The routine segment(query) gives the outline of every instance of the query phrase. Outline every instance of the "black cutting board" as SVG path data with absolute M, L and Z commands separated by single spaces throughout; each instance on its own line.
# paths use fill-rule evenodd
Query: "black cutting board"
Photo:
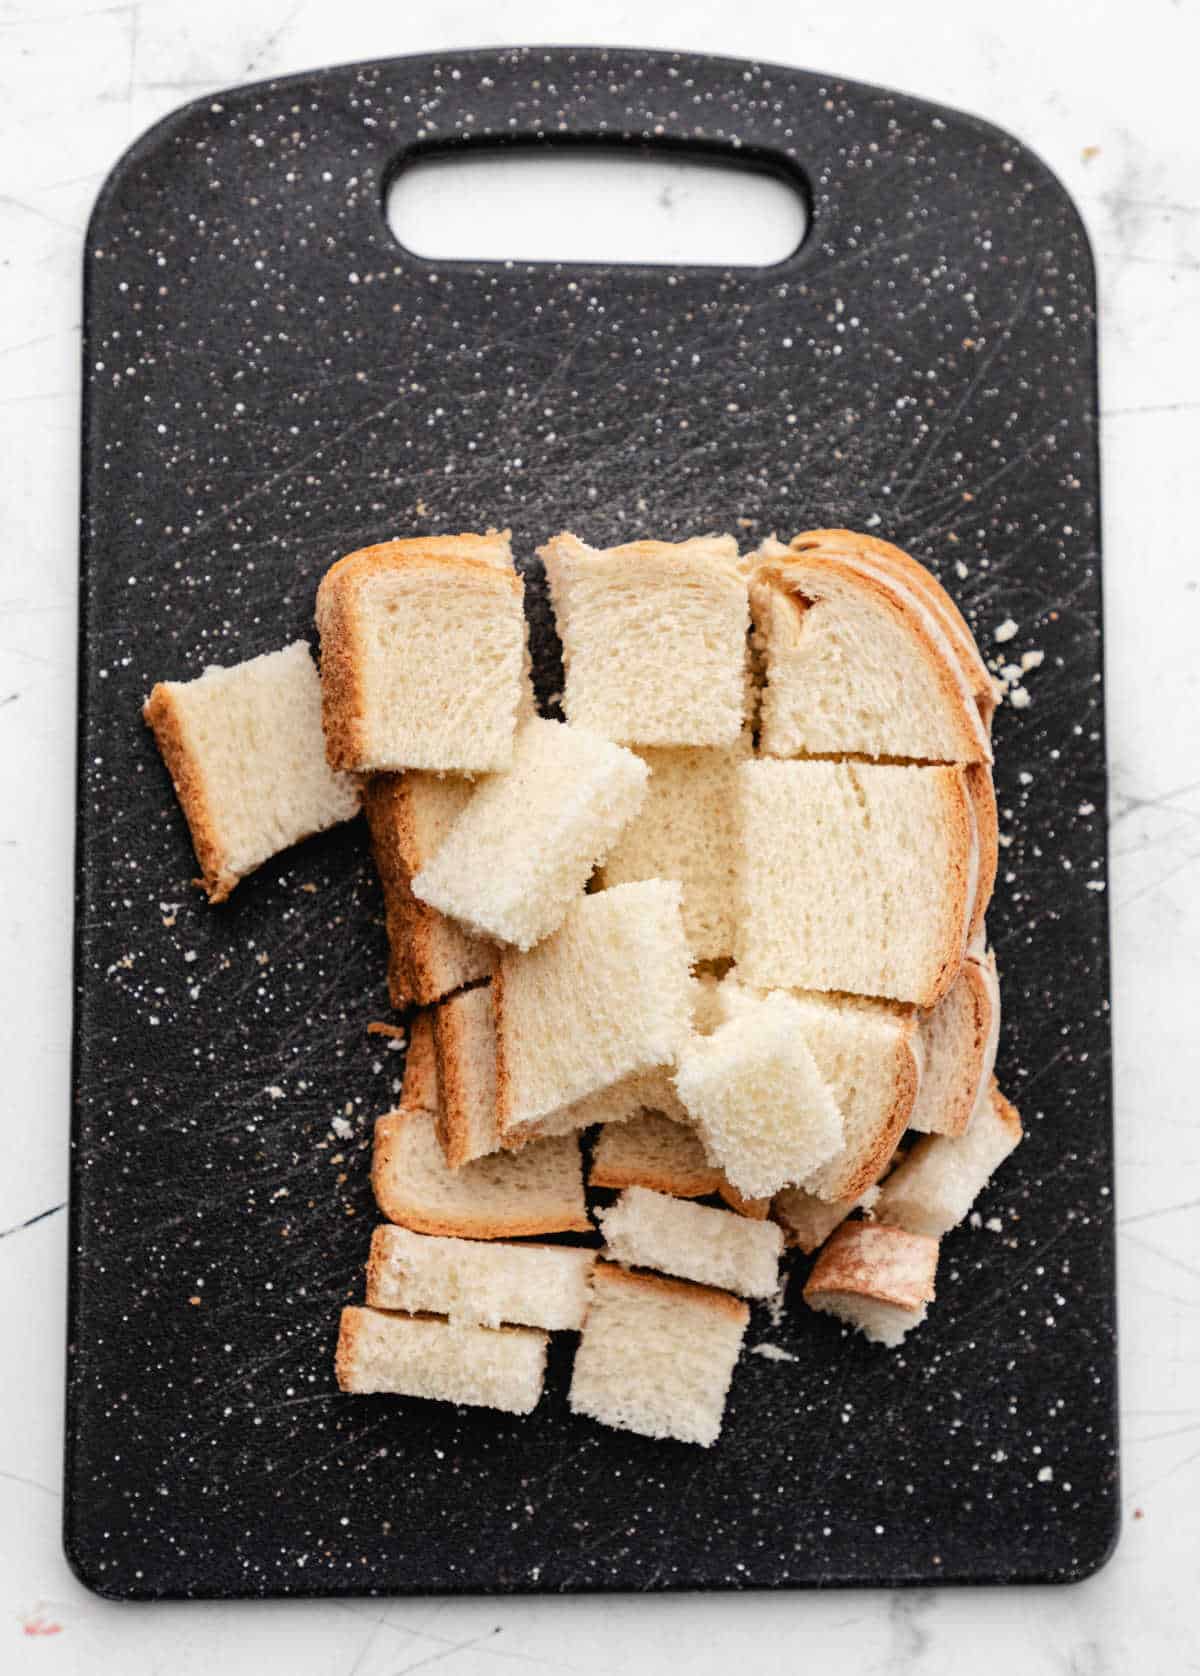
M 85 1582 L 118 1597 L 779 1586 L 1078 1578 L 1104 1561 L 1117 1523 L 1110 1089 L 1093 264 L 1076 210 L 1045 166 L 1002 130 L 900 95 L 783 68 L 666 53 L 523 48 L 327 69 L 195 102 L 145 135 L 108 178 L 87 238 L 77 942 L 66 1547 Z M 879 1350 L 800 1306 L 798 1266 L 780 1323 L 757 1310 L 747 1344 L 776 1344 L 795 1360 L 742 1356 L 720 1445 L 710 1451 L 610 1432 L 566 1412 L 570 1340 L 555 1342 L 546 1396 L 530 1420 L 333 1391 L 332 1354 L 340 1305 L 357 1297 L 373 1213 L 367 1179 L 370 1120 L 393 1102 L 400 1059 L 363 1028 L 386 1013 L 381 905 L 360 822 L 282 856 L 215 911 L 194 891 L 187 833 L 138 707 L 152 682 L 272 649 L 310 631 L 317 578 L 344 551 L 400 533 L 477 527 L 509 522 L 529 576 L 542 697 L 559 681 L 533 544 L 564 525 L 596 543 L 732 529 L 747 541 L 812 526 L 870 527 L 928 562 L 962 604 L 987 650 L 1002 619 L 1020 625 L 1007 651 L 1042 650 L 1026 708 L 999 712 L 996 772 L 1005 844 L 990 925 L 1006 988 L 1000 1071 L 1029 1135 L 977 1208 L 985 1224 L 946 1239 L 932 1316 L 899 1354 Z M 400 159 L 457 145 L 540 144 L 562 134 L 730 155 L 807 182 L 812 230 L 799 255 L 775 268 L 728 270 L 423 263 L 396 247 L 380 205 Z

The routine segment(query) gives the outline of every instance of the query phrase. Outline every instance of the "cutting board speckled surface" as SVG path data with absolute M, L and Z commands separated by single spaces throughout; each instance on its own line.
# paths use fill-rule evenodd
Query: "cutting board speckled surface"
M 1104 1561 L 1117 1529 L 1115 1329 L 1093 276 L 1085 235 L 1068 197 L 1033 155 L 990 125 L 880 90 L 772 66 L 636 51 L 537 49 L 352 66 L 236 91 L 184 108 L 138 142 L 105 184 L 87 240 L 76 1043 L 65 1539 L 75 1569 L 96 1590 L 122 1597 L 503 1590 L 713 1588 L 1078 1578 Z M 278 858 L 214 911 L 194 890 L 187 832 L 138 707 L 155 678 L 185 678 L 310 634 L 316 581 L 343 552 L 396 533 L 510 523 L 528 580 L 540 697 L 561 678 L 534 543 L 563 525 L 598 543 L 730 528 L 746 542 L 821 524 L 871 528 L 930 564 L 966 611 L 987 654 L 1009 659 L 1030 702 L 996 717 L 996 774 L 1004 847 L 990 926 L 1004 981 L 1005 1019 L 998 1069 L 1028 1138 L 944 1249 L 931 1319 L 896 1355 L 804 1310 L 796 1262 L 780 1320 L 757 1307 L 746 1346 L 775 1345 L 793 1359 L 742 1355 L 720 1444 L 712 1452 L 608 1431 L 567 1414 L 570 1337 L 555 1339 L 545 1397 L 530 1420 L 333 1391 L 332 1356 L 340 1305 L 357 1298 L 373 1214 L 367 1175 L 372 1118 L 394 1102 L 402 1058 L 364 1028 L 387 1014 L 382 908 L 360 821 Z M 799 255 L 771 270 L 510 267 L 417 261 L 396 246 L 382 215 L 384 185 L 404 155 L 491 140 L 534 144 L 558 134 L 703 147 L 804 179 L 813 223 Z

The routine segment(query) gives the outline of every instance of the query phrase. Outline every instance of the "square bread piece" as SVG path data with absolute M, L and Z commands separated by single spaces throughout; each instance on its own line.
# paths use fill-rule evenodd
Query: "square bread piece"
M 959 975 L 974 905 L 978 862 L 972 804 L 961 768 L 818 761 L 778 761 L 762 758 L 739 767 L 742 842 L 737 963 L 739 979 L 753 987 L 841 991 L 934 1007 Z
M 803 1297 L 812 1309 L 833 1315 L 862 1331 L 868 1339 L 894 1348 L 900 1344 L 908 1331 L 925 1319 L 928 1304 L 935 1298 L 934 1282 L 939 1252 L 938 1240 L 877 1222 L 843 1222 L 819 1254 L 804 1288 Z
M 493 985 L 497 1026 L 498 1113 L 501 1131 L 534 1122 L 633 1073 L 673 1062 L 688 1033 L 693 989 L 680 909 L 681 889 L 676 882 L 646 881 L 584 896 L 572 907 L 557 932 L 530 952 L 502 951 Z
M 733 538 L 709 536 L 673 544 L 645 540 L 601 551 L 565 532 L 541 547 L 563 650 L 565 678 L 563 708 L 568 720 L 622 744 L 662 746 L 733 746 L 745 720 L 749 616 L 747 585 Z
M 582 895 L 596 863 L 602 860 L 643 803 L 650 771 L 635 754 L 588 730 L 533 717 L 518 728 L 511 767 L 482 780 L 444 838 L 413 881 L 413 894 L 421 901 L 466 925 L 472 932 L 527 950 L 556 930 L 570 906 Z
M 507 532 L 394 541 L 353 552 L 331 567 L 318 588 L 316 618 L 320 633 L 323 721 L 329 762 L 333 767 L 367 773 L 414 768 L 470 774 L 508 767 L 518 713 L 526 692 L 523 584 L 512 564 Z
M 726 1293 L 680 1281 L 638 1274 L 601 1261 L 594 1270 L 592 1296 L 575 1358 L 569 1401 L 572 1410 L 613 1428 L 710 1447 L 719 1437 L 727 1395 L 749 1316 L 748 1305 Z
M 447 1316 L 451 1321 L 493 1327 L 506 1323 L 556 1330 L 577 1330 L 582 1325 L 596 1252 L 589 1248 L 476 1241 L 425 1235 L 387 1224 L 374 1229 L 368 1265 L 366 1303 L 373 1307 L 417 1313 L 427 1312 Z
M 353 817 L 359 808 L 358 786 L 349 775 L 332 772 L 326 760 L 320 721 L 320 685 L 307 643 L 298 642 L 231 667 L 210 666 L 194 681 L 156 683 L 144 706 L 143 717 L 152 729 L 186 819 L 208 899 L 215 903 L 225 900 L 240 880 L 274 855 L 306 837 Z
M 625 1265 L 652 1269 L 750 1297 L 771 1297 L 779 1290 L 779 1265 L 784 1243 L 781 1229 L 773 1222 L 752 1220 L 731 1211 L 695 1204 L 640 1187 L 629 1187 L 611 1207 L 597 1212 L 609 1255 Z
M 449 998 L 432 1012 L 437 1082 L 436 1129 L 446 1162 L 452 1171 L 497 1151 L 501 1144 L 496 1107 L 496 1044 L 492 985 L 486 984 Z
M 472 796 L 473 782 L 464 778 L 415 772 L 373 776 L 365 781 L 363 797 L 375 862 L 383 890 L 389 953 L 388 980 L 391 1004 L 399 1010 L 411 1004 L 427 1005 L 491 973 L 494 950 L 490 943 L 475 936 L 412 894 L 412 879 L 435 853 Z
M 738 828 L 736 766 L 751 755 L 751 736 L 744 732 L 730 749 L 641 749 L 638 753 L 651 771 L 647 794 L 640 811 L 618 838 L 601 870 L 600 881 L 604 887 L 650 878 L 677 879 L 682 885 L 684 926 L 694 961 L 732 958 L 738 913 L 737 882 Z
M 1023 1131 L 1019 1113 L 1003 1096 L 993 1081 L 964 1132 L 956 1136 L 929 1135 L 919 1139 L 882 1187 L 875 1211 L 879 1219 L 912 1232 L 939 1237 L 962 1222 L 997 1168 L 1021 1142 Z
M 388 1313 L 369 1308 L 347 1307 L 342 1312 L 335 1364 L 339 1390 L 356 1394 L 386 1393 L 485 1407 L 521 1415 L 532 1412 L 543 1389 L 548 1340 L 546 1333 L 522 1327 L 489 1328 L 452 1323 L 442 1319 Z

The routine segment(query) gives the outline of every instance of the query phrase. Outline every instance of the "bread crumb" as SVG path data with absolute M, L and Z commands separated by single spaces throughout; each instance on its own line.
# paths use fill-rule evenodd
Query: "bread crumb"
M 1022 654 L 1020 668 L 1024 672 L 1041 667 L 1044 661 L 1044 652 L 1038 649 L 1033 649 Z
M 751 1347 L 751 1353 L 773 1362 L 797 1362 L 800 1358 L 776 1345 L 764 1342 Z
M 1049 1466 L 1044 1466 L 1037 1472 L 1037 1481 L 1040 1483 L 1050 1483 L 1053 1479 L 1053 1469 Z
M 332 1132 L 338 1139 L 347 1140 L 353 1136 L 353 1125 L 344 1117 L 339 1115 L 333 1118 L 331 1125 Z
M 1028 707 L 1031 701 L 1030 695 L 1026 689 L 1018 686 L 1012 689 L 1008 695 L 1009 702 L 1014 708 L 1021 709 Z
M 984 1225 L 987 1230 L 996 1233 L 1003 1232 L 1003 1226 L 1001 1218 L 993 1216 L 987 1220 Z
M 955 570 L 956 574 L 960 580 L 965 580 L 969 574 L 967 565 L 960 559 L 955 561 Z
M 1014 638 L 1018 631 L 1018 624 L 1010 618 L 1006 618 L 994 631 L 994 640 L 998 643 L 1004 643 Z

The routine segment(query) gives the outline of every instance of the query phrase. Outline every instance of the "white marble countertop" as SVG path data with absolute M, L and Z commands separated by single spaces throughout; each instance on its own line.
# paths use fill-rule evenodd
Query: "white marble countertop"
M 808 7 L 781 0 L 645 6 L 465 0 L 444 8 L 404 8 L 378 0 L 141 0 L 0 0 L 0 552 L 0 933 L 0 1048 L 6 1068 L 7 1120 L 0 1198 L 0 1280 L 7 1370 L 0 1388 L 0 1667 L 8 1671 L 115 1673 L 288 1670 L 376 1676 L 435 1666 L 453 1676 L 540 1666 L 557 1672 L 725 1671 L 735 1659 L 767 1674 L 849 1657 L 860 1671 L 931 1673 L 956 1669 L 965 1652 L 979 1673 L 1200 1671 L 1194 1600 L 1200 1537 L 1200 1129 L 1193 1100 L 1200 1073 L 1196 974 L 1200 935 L 1200 578 L 1193 518 L 1200 348 L 1200 145 L 1193 117 L 1200 12 L 1168 0 L 1129 7 L 1023 0 L 981 10 L 942 0 Z M 331 62 L 461 46 L 547 40 L 674 46 L 787 62 L 896 86 L 992 118 L 1030 142 L 1066 181 L 1091 228 L 1100 269 L 1106 610 L 1112 832 L 1125 1530 L 1114 1560 L 1076 1588 L 721 1597 L 116 1606 L 92 1597 L 69 1574 L 59 1546 L 69 1061 L 81 238 L 101 178 L 127 143 L 170 108 L 212 89 Z

